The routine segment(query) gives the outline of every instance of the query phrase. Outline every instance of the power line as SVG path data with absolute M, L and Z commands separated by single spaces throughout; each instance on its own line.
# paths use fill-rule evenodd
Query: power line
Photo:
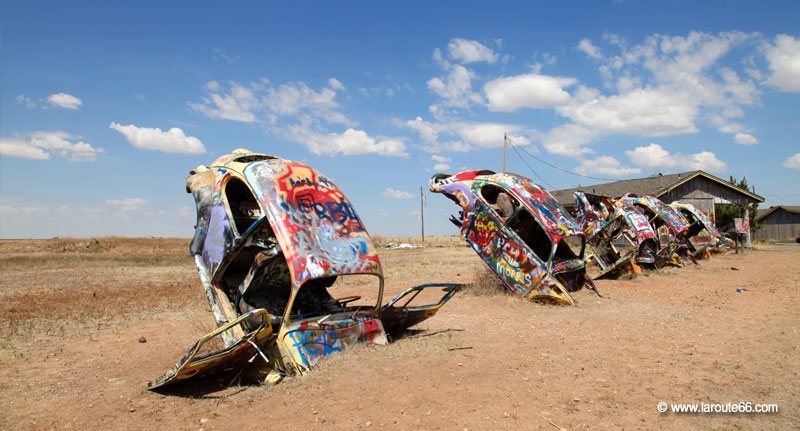
M 598 180 L 605 181 L 618 181 L 614 179 L 595 177 L 591 176 L 577 173 L 560 167 L 552 164 L 532 154 L 523 148 L 521 146 L 520 149 L 533 158 L 551 167 L 570 174 L 581 177 Z M 513 141 L 509 138 L 511 142 L 513 148 Z
M 549 188 L 554 189 L 554 186 L 553 186 L 545 180 L 532 168 L 522 156 L 519 152 L 516 145 L 512 142 L 510 137 L 508 141 L 511 146 L 511 147 L 516 153 L 522 161 L 529 169 L 533 174 L 549 187 Z

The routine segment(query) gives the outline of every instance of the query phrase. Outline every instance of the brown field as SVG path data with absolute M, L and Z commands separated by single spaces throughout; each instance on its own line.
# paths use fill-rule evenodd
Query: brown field
M 386 271 L 387 297 L 413 284 L 431 281 L 479 281 L 479 286 L 459 294 L 435 316 L 388 346 L 357 349 L 327 360 L 309 376 L 288 379 L 276 386 L 242 386 L 228 376 L 212 377 L 165 394 L 146 391 L 145 383 L 170 368 L 194 340 L 213 326 L 185 239 L 145 239 L 101 238 L 0 242 L 0 430 L 23 429 L 447 429 L 467 430 L 500 429 L 800 429 L 800 245 L 770 246 L 741 255 L 716 256 L 697 267 L 664 270 L 634 279 L 596 282 L 605 299 L 580 291 L 575 307 L 538 305 L 494 290 L 476 254 L 453 238 L 429 239 L 423 249 L 379 251 Z M 658 414 L 656 404 L 661 400 L 671 403 L 777 403 L 781 410 L 775 414 Z M 402 238 L 380 238 L 382 242 L 413 242 Z

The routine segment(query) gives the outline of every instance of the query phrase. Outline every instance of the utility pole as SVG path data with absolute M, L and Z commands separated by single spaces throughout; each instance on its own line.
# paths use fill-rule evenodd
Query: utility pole
M 506 171 L 506 158 L 507 152 L 508 138 L 508 134 L 506 131 L 504 134 L 503 151 L 502 168 L 502 172 L 505 173 Z
M 424 226 L 424 200 L 423 189 L 424 188 L 420 187 L 420 206 L 421 228 L 421 239 L 424 244 L 425 239 Z

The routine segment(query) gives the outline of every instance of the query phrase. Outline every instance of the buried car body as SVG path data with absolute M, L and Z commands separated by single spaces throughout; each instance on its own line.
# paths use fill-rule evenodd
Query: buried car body
M 592 256 L 586 258 L 597 264 L 600 272 L 591 274 L 594 279 L 600 278 L 628 270 L 638 272 L 638 265 L 654 266 L 658 246 L 657 237 L 646 217 L 630 206 L 616 205 L 611 198 L 599 195 L 575 192 L 577 219 L 587 237 L 587 243 Z
M 585 236 L 582 230 L 561 205 L 545 190 L 522 176 L 477 169 L 456 174 L 438 174 L 433 176 L 429 184 L 430 191 L 443 194 L 461 207 L 460 218 L 451 217 L 451 221 L 461 229 L 461 236 L 484 261 L 510 291 L 534 300 L 543 300 L 572 305 L 575 301 L 569 293 L 579 290 L 586 285 L 594 289 L 591 279 L 586 276 L 584 257 Z
M 382 267 L 373 243 L 350 201 L 326 176 L 301 163 L 240 149 L 218 159 L 209 167 L 201 166 L 190 172 L 186 185 L 187 191 L 193 194 L 197 209 L 197 224 L 190 248 L 218 328 L 195 343 L 174 368 L 148 384 L 150 389 L 257 361 L 274 375 L 305 374 L 324 357 L 359 344 L 387 344 L 387 334 L 395 334 L 434 315 L 455 293 L 460 285 L 453 283 L 430 283 L 409 288 L 382 306 L 384 284 Z M 423 290 L 439 288 L 444 292 L 437 302 L 417 304 Z M 223 345 L 204 354 L 212 340 Z M 336 298 L 330 293 L 344 289 L 346 296 Z M 347 285 L 355 277 L 358 283 Z

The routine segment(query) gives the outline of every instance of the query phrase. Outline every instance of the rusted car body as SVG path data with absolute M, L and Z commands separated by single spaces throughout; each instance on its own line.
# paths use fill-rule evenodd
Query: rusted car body
M 606 196 L 575 192 L 577 220 L 586 235 L 590 253 L 587 257 L 588 269 L 592 278 L 596 279 L 616 275 L 624 272 L 639 273 L 639 265 L 654 267 L 658 246 L 657 236 L 645 217 L 630 206 L 617 206 L 612 199 Z
M 218 159 L 209 167 L 199 167 L 191 172 L 185 185 L 196 201 L 197 223 L 190 247 L 218 329 L 200 339 L 171 370 L 148 385 L 151 389 L 228 368 L 241 367 L 253 363 L 280 375 L 305 374 L 324 357 L 360 344 L 387 344 L 387 335 L 395 334 L 432 316 L 453 296 L 460 285 L 453 283 L 433 283 L 410 287 L 382 306 L 384 282 L 382 266 L 373 243 L 352 204 L 329 178 L 302 163 L 240 149 Z M 418 304 L 418 296 L 425 289 L 442 289 L 444 293 L 437 302 Z M 351 277 L 367 278 L 366 282 L 346 287 Z M 347 296 L 335 298 L 332 293 L 348 287 Z M 204 354 L 213 340 L 222 346 Z
M 721 234 L 709 217 L 706 213 L 692 204 L 677 201 L 671 203 L 670 206 L 683 215 L 689 223 L 689 230 L 687 236 L 692 244 L 696 249 L 695 256 L 700 256 L 708 252 L 721 253 L 730 249 L 733 245 L 731 240 Z
M 585 236 L 582 230 L 571 216 L 547 191 L 521 176 L 484 170 L 475 170 L 454 174 L 436 174 L 429 182 L 429 191 L 443 194 L 461 207 L 461 217 L 451 217 L 451 221 L 461 228 L 461 236 L 483 260 L 490 270 L 494 272 L 508 290 L 531 299 L 573 305 L 574 300 L 570 293 L 587 286 L 595 290 L 591 279 L 587 277 L 584 258 Z
M 688 239 L 689 223 L 683 215 L 662 201 L 652 196 L 639 196 L 632 194 L 626 194 L 616 201 L 617 207 L 631 207 L 646 217 L 658 239 L 658 251 L 656 255 L 656 266 L 661 267 L 669 263 L 675 265 L 682 266 L 682 261 L 673 256 L 683 256 L 696 263 L 693 256 L 695 249 Z

